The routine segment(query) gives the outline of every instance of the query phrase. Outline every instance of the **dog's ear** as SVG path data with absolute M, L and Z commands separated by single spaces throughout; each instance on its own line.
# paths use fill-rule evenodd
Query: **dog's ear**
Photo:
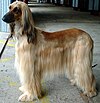
M 14 22 L 9 24 L 10 28 L 10 34 L 14 34 L 12 35 L 16 34 L 14 32 L 15 27 L 15 23 Z
M 34 24 L 32 14 L 29 8 L 28 7 L 24 7 L 26 8 L 23 8 L 22 13 L 22 23 L 23 27 L 22 34 L 26 34 L 27 36 L 28 43 L 34 42 L 35 37 L 34 28 Z

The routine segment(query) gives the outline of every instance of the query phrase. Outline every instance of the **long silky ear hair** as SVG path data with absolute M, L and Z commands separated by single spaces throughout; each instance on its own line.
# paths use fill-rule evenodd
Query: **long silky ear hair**
M 14 32 L 15 27 L 15 23 L 11 23 L 9 24 L 10 28 L 10 34 L 14 34 L 12 35 L 16 34 Z
M 34 23 L 31 11 L 29 10 L 31 9 L 29 9 L 27 4 L 25 4 L 22 9 L 22 23 L 23 27 L 22 34 L 26 34 L 27 35 L 27 39 L 28 43 L 33 43 L 35 39 L 34 25 Z

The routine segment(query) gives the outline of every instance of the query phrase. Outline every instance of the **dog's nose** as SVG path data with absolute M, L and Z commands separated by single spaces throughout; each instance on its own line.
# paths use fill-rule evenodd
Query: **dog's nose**
M 7 21 L 7 17 L 6 19 L 5 14 L 2 19 L 5 23 Z
M 10 12 L 6 13 L 3 17 L 2 20 L 7 23 L 11 23 L 15 21 L 14 18 L 14 14 Z

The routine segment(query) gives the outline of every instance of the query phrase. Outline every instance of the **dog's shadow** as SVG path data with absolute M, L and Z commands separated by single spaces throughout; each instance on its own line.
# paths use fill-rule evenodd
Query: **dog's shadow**
M 76 88 L 76 86 L 72 86 L 69 80 L 64 76 L 58 76 L 60 77 L 56 76 L 51 80 L 46 80 L 42 82 L 42 96 L 44 97 L 45 96 L 49 96 L 54 95 L 58 93 L 59 94 L 62 92 L 68 92 L 66 91 L 70 90 L 70 88 L 74 88 L 72 87 Z
M 96 87 L 98 94 L 100 91 L 100 78 L 99 74 L 100 76 L 100 71 L 95 69 L 93 70 L 96 80 Z M 99 68 L 99 67 L 98 66 L 98 68 Z

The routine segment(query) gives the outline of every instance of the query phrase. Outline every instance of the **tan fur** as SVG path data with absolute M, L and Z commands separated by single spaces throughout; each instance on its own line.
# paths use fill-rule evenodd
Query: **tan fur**
M 94 96 L 96 95 L 95 78 L 93 74 L 92 68 L 93 50 L 93 41 L 89 35 L 89 34 L 79 29 L 74 28 L 61 31 L 59 31 L 51 33 L 41 30 L 38 28 L 34 27 L 33 19 L 32 18 L 32 14 L 26 4 L 22 2 L 15 2 L 10 6 L 12 7 L 11 12 L 16 6 L 21 9 L 21 13 L 19 17 L 15 16 L 15 20 L 14 37 L 16 38 L 15 53 L 15 65 L 18 71 L 22 87 L 19 88 L 23 93 L 19 98 L 20 101 L 31 101 L 36 97 L 41 97 L 41 79 L 47 74 L 52 74 L 50 75 L 65 73 L 71 82 L 81 88 L 84 93 L 85 94 L 90 97 Z M 17 20 L 16 21 L 16 17 L 17 17 Z

